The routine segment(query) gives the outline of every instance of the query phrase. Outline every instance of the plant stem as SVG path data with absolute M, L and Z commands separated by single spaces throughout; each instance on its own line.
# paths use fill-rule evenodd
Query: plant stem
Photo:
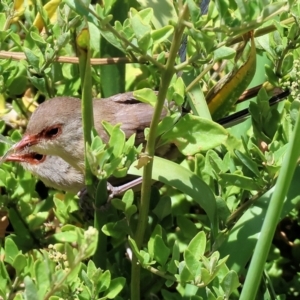
M 208 64 L 200 74 L 187 86 L 186 91 L 187 92 L 191 91 L 195 85 L 199 83 L 202 78 L 211 70 L 214 64 L 214 62 L 209 64 Z
M 109 208 L 106 206 L 108 197 L 107 188 L 107 179 L 103 179 L 99 181 L 97 188 L 95 199 L 94 227 L 98 230 L 98 241 L 96 250 L 94 255 L 93 260 L 96 266 L 97 267 L 103 269 L 101 270 L 106 270 L 107 252 L 107 236 L 103 233 L 101 229 L 107 222 L 109 211 L 108 213 Z
M 283 205 L 287 193 L 300 155 L 300 120 L 299 115 L 295 126 L 292 138 L 289 143 L 288 149 L 283 161 L 274 192 L 271 199 L 257 244 L 255 248 L 246 279 L 240 298 L 240 300 L 247 300 L 254 299 L 258 289 L 261 279 L 265 264 L 276 228 Z
M 141 193 L 141 200 L 137 227 L 135 235 L 135 241 L 138 249 L 141 249 L 148 220 L 148 216 L 150 199 L 152 174 L 153 160 L 155 149 L 156 134 L 157 128 L 163 108 L 168 88 L 172 78 L 175 73 L 174 65 L 178 50 L 180 46 L 183 32 L 185 27 L 183 21 L 187 19 L 188 15 L 188 10 L 187 5 L 184 5 L 179 15 L 178 23 L 174 31 L 169 57 L 163 71 L 157 101 L 155 107 L 153 117 L 150 126 L 148 140 L 145 151 L 145 154 L 151 158 L 148 164 L 144 167 L 143 174 L 143 179 Z M 132 277 L 131 284 L 131 300 L 140 300 L 140 265 L 138 264 L 138 260 L 134 254 L 133 256 L 131 273 Z
M 93 176 L 89 164 L 87 160 L 86 151 L 86 146 L 87 144 L 91 145 L 91 132 L 94 125 L 93 111 L 92 92 L 92 80 L 91 76 L 90 55 L 90 51 L 89 46 L 83 49 L 83 45 L 78 45 L 79 59 L 79 64 L 81 80 L 82 92 L 82 100 L 81 104 L 82 114 L 82 119 L 84 140 L 85 150 L 85 183 L 90 195 Z M 89 34 L 88 29 L 83 29 L 79 34 L 77 38 L 81 35 L 89 39 Z
M 94 126 L 93 109 L 91 68 L 90 61 L 89 36 L 89 32 L 87 29 L 83 29 L 78 35 L 79 41 L 83 40 L 87 44 L 78 45 L 79 55 L 79 63 L 82 86 L 82 117 L 84 138 L 85 152 L 84 158 L 85 160 L 85 183 L 90 196 L 94 195 L 92 186 L 93 182 L 93 175 L 86 155 L 87 149 L 87 145 L 91 145 L 91 131 Z M 94 227 L 98 230 L 99 234 L 98 243 L 93 259 L 96 266 L 105 269 L 106 265 L 106 254 L 107 238 L 101 230 L 107 219 L 107 212 L 101 211 L 101 208 L 107 200 L 106 180 L 100 180 L 95 198 Z M 102 192 L 98 193 L 98 188 Z
M 229 37 L 224 41 L 221 42 L 214 47 L 211 51 L 212 52 L 216 49 L 220 49 L 223 45 L 229 47 L 243 41 L 243 37 L 241 33 L 237 36 Z M 187 60 L 181 63 L 176 66 L 175 67 L 177 71 L 183 70 L 183 69 L 197 61 L 200 57 L 201 58 L 202 54 L 195 54 Z M 274 25 L 271 25 L 255 30 L 254 36 L 259 37 L 275 31 L 277 30 L 276 26 Z M 295 22 L 294 18 L 291 17 L 284 20 L 280 22 L 280 25 L 284 26 Z M 251 27 L 247 27 L 247 31 L 249 31 L 256 28 L 257 24 Z M 215 29 L 211 28 L 203 28 L 203 31 L 212 31 Z M 3 55 L 7 55 L 4 52 Z

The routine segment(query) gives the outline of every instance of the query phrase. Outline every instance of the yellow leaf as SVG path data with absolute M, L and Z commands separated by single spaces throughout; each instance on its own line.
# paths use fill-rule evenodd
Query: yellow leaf
M 86 50 L 89 49 L 90 41 L 90 37 L 89 30 L 87 28 L 83 28 L 79 34 L 78 34 L 76 39 L 77 45 L 81 48 Z
M 57 9 L 59 5 L 61 2 L 61 0 L 52 0 L 50 1 L 44 5 L 44 9 L 48 15 L 48 17 L 52 25 L 57 19 Z M 33 23 L 33 25 L 37 27 L 40 32 L 41 32 L 44 27 L 44 23 L 40 13 L 38 13 Z
M 32 5 L 32 1 L 30 0 L 25 1 L 23 0 L 14 0 L 14 18 L 12 18 L 11 22 L 13 23 L 18 21 L 20 16 L 22 16 L 25 10 L 26 6 L 30 6 Z M 27 1 L 26 2 L 26 3 L 23 2 Z
M 210 112 L 212 114 L 214 121 L 219 119 L 228 113 L 239 97 L 245 90 L 248 86 L 252 80 L 255 74 L 256 70 L 256 49 L 255 45 L 253 32 L 252 31 L 245 35 L 245 38 L 250 38 L 251 46 L 249 55 L 247 61 L 238 69 L 234 68 L 227 76 L 222 79 L 207 93 L 206 98 Z

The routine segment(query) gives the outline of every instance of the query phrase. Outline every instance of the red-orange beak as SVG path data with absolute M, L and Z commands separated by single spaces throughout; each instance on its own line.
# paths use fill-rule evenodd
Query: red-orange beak
M 14 145 L 12 149 L 16 151 L 18 151 L 22 150 L 26 147 L 29 147 L 38 143 L 38 138 L 34 135 L 24 135 L 22 139 L 17 143 Z
M 31 152 L 27 153 L 14 153 L 10 154 L 6 157 L 5 157 L 4 161 L 17 162 L 24 162 L 32 164 L 37 164 L 42 162 L 47 157 L 45 156 L 34 152 Z
M 26 161 L 25 157 L 23 157 L 25 156 L 17 153 L 15 154 L 11 154 L 4 158 L 6 159 L 3 160 L 7 161 L 18 162 L 22 162 Z

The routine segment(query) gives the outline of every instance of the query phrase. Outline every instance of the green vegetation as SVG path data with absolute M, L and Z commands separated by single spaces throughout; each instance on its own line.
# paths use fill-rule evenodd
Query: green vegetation
M 20 140 L 32 112 L 38 104 L 55 96 L 74 96 L 82 99 L 83 128 L 86 145 L 85 170 L 88 195 L 83 198 L 44 187 L 37 179 L 17 164 L 2 162 L 0 169 L 1 254 L 0 267 L 0 298 L 5 300 L 76 299 L 210 299 L 298 299 L 300 291 L 299 268 L 299 193 L 300 171 L 297 162 L 300 154 L 299 87 L 300 6 L 297 0 L 281 1 L 211 0 L 207 12 L 201 12 L 198 1 L 110 0 L 104 1 L 68 0 L 33 1 L 3 0 L 0 5 L 0 127 L 4 142 L 0 144 L 0 154 L 4 155 L 14 143 Z M 93 130 L 92 98 L 108 97 L 126 91 L 134 91 L 135 98 L 154 106 L 152 124 L 145 130 L 146 142 L 144 146 L 134 144 L 134 136 L 126 140 L 119 125 L 103 124 L 111 139 L 106 145 Z M 111 177 L 123 178 L 129 175 L 143 175 L 142 188 L 138 191 L 128 190 L 108 203 L 107 184 Z M 215 120 L 249 106 L 250 116 L 247 120 L 229 128 L 223 128 Z M 249 85 L 251 87 L 263 84 L 251 101 L 233 105 Z M 291 92 L 286 100 L 273 106 L 268 105 L 270 97 L 287 89 Z M 170 151 L 160 157 L 159 152 L 171 144 Z M 170 112 L 161 121 L 161 113 L 166 106 Z M 186 55 L 179 56 L 186 41 Z

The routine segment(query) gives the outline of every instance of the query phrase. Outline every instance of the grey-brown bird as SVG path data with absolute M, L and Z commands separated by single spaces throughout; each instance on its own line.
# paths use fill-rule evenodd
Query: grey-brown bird
M 81 100 L 76 98 L 66 97 L 57 97 L 44 102 L 35 110 L 30 119 L 25 133 L 22 139 L 14 147 L 15 152 L 21 151 L 29 146 L 31 151 L 45 155 L 56 156 L 60 157 L 77 170 L 83 172 L 84 168 L 84 148 L 82 124 L 81 113 Z M 143 132 L 145 128 L 149 126 L 152 118 L 153 111 L 153 107 L 147 104 L 139 102 L 134 98 L 132 92 L 117 95 L 104 99 L 95 99 L 93 102 L 94 118 L 95 128 L 102 139 L 107 143 L 108 137 L 101 123 L 104 120 L 114 125 L 121 122 L 121 128 L 125 133 L 127 138 L 136 132 L 136 144 L 141 143 L 144 139 Z
M 8 155 L 4 160 L 7 161 L 17 162 L 21 164 L 23 168 L 27 170 L 40 179 L 46 186 L 51 187 L 55 189 L 63 191 L 67 191 L 75 194 L 82 190 L 85 186 L 84 177 L 83 173 L 78 170 L 74 168 L 62 159 L 56 156 L 48 156 L 40 154 L 33 152 L 17 152 Z

